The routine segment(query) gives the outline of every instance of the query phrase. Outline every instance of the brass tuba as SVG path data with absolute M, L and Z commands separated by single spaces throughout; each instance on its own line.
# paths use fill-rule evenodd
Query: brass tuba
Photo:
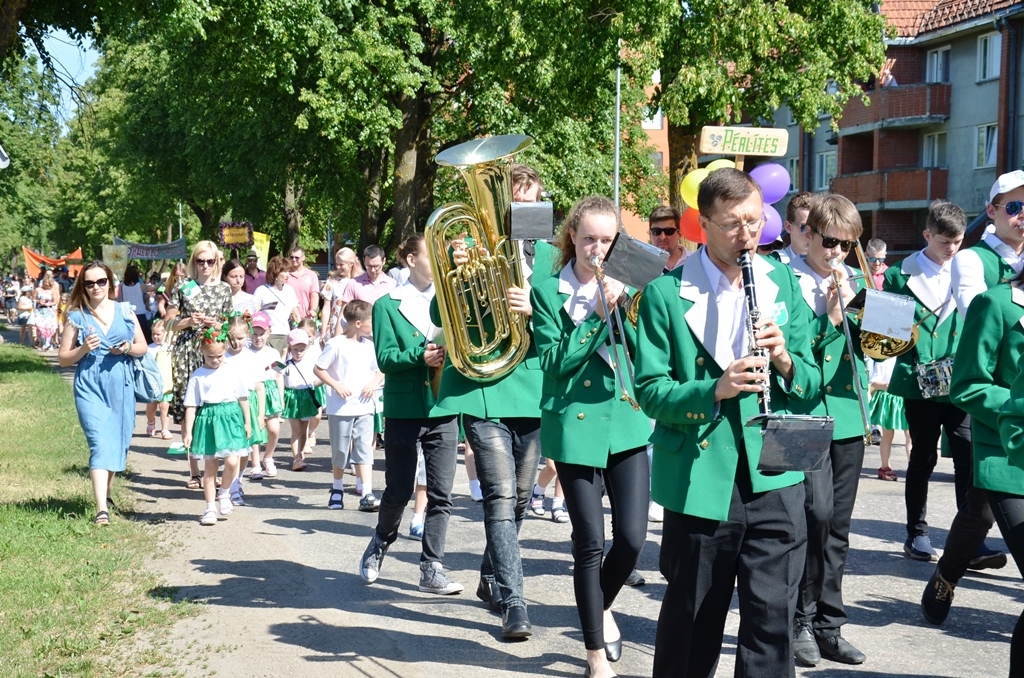
M 455 369 L 468 378 L 478 381 L 498 380 L 512 371 L 525 357 L 529 347 L 528 320 L 523 314 L 512 311 L 507 296 L 508 287 L 526 288 L 517 243 L 509 238 L 509 229 L 512 193 L 511 170 L 514 156 L 532 144 L 532 138 L 524 135 L 502 135 L 469 141 L 442 151 L 434 158 L 438 165 L 456 167 L 467 183 L 472 204 L 450 203 L 435 210 L 428 219 L 424 235 L 434 277 L 436 294 L 448 355 Z M 455 267 L 450 256 L 450 243 L 465 233 L 467 242 L 472 239 L 467 263 Z
M 914 348 L 919 338 L 918 322 L 912 326 L 912 335 L 910 340 L 904 340 L 875 333 L 861 331 L 860 336 L 860 341 L 862 353 L 876 361 L 882 361 L 905 354 Z M 876 289 L 875 280 L 869 269 L 868 264 L 862 248 L 858 239 L 855 244 L 856 255 L 864 277 L 865 285 L 872 290 Z M 858 317 L 862 318 L 864 312 L 862 308 Z

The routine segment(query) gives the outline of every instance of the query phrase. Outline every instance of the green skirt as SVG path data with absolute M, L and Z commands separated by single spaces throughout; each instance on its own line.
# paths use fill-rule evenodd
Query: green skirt
M 909 427 L 905 416 L 904 403 L 901 397 L 893 395 L 886 391 L 873 391 L 869 406 L 869 422 L 873 425 L 884 429 L 906 431 Z
M 313 389 L 308 388 L 296 389 L 286 387 L 284 398 L 284 410 L 281 416 L 286 419 L 307 420 L 316 415 L 319 409 L 314 400 L 313 393 Z
M 247 455 L 249 451 L 248 439 L 245 434 L 243 412 L 237 400 L 232 402 L 206 404 L 199 408 L 192 430 L 192 439 L 189 451 L 193 457 L 214 457 L 221 458 L 233 455 Z
M 248 401 L 249 405 L 252 435 L 249 439 L 249 445 L 264 444 L 268 441 L 266 429 L 259 426 L 258 419 L 258 415 L 259 405 L 256 391 L 250 389 Z
M 282 397 L 275 378 L 264 381 L 265 393 L 265 417 L 272 418 L 280 415 L 284 408 Z
M 314 388 L 318 396 L 317 400 L 322 403 L 326 404 L 327 400 L 327 388 L 326 384 L 320 384 Z

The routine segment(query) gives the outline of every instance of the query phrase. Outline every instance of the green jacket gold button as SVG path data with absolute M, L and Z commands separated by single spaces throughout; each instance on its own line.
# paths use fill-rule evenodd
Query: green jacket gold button
M 580 342 L 580 344 L 584 344 L 586 343 L 586 339 L 581 339 Z
M 586 387 L 590 387 L 592 382 L 588 379 L 583 381 L 583 386 Z
M 843 355 L 843 360 L 848 362 L 850 361 L 850 357 L 848 353 Z
M 703 366 L 705 363 L 705 359 L 702 357 L 698 357 L 695 363 L 699 366 Z
M 830 362 L 832 358 L 831 359 L 831 355 L 826 355 L 825 357 L 825 361 L 828 362 Z
M 577 416 L 578 421 L 579 420 L 581 420 L 585 419 L 585 415 L 584 413 L 579 413 Z
M 701 420 L 705 419 L 705 413 L 700 413 L 699 417 Z
M 707 449 L 709 446 L 709 441 L 705 440 L 698 445 L 702 449 Z
M 832 387 L 831 386 L 827 386 L 826 388 L 826 392 L 829 393 L 833 392 L 832 391 Z
M 420 336 L 418 332 L 414 332 L 413 335 L 413 337 L 418 337 Z
M 845 390 L 848 391 L 852 391 L 852 385 L 848 384 L 845 386 Z

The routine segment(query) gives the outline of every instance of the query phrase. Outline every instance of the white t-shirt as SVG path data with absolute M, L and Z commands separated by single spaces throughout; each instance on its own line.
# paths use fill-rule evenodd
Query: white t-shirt
M 225 362 L 215 370 L 202 366 L 196 369 L 189 380 L 183 400 L 184 407 L 200 407 L 206 404 L 226 403 L 248 397 L 248 392 L 239 371 L 233 367 L 231 363 Z
M 229 351 L 225 353 L 225 362 L 239 373 L 247 390 L 253 391 L 257 382 L 262 380 L 264 367 L 258 363 L 257 355 L 247 348 L 243 348 L 238 354 L 231 354 Z
M 319 352 L 313 351 L 313 347 L 309 346 L 301 361 L 297 362 L 289 359 L 286 368 L 283 373 L 285 388 L 300 389 L 307 388 L 311 388 L 315 386 L 315 376 L 313 369 L 319 356 Z
M 255 380 L 264 382 L 276 379 L 277 373 L 270 367 L 276 362 L 281 361 L 281 357 L 279 352 L 266 344 L 263 348 L 257 351 L 250 346 L 246 349 L 251 355 L 252 363 L 253 368 L 257 374 Z
M 373 341 L 365 338 L 356 341 L 343 336 L 330 340 L 315 365 L 325 370 L 334 380 L 339 382 L 353 393 L 349 398 L 342 398 L 333 388 L 329 388 L 326 406 L 328 415 L 347 416 L 358 416 L 374 413 L 374 397 L 363 398 L 360 391 L 375 377 L 378 369 Z
M 233 311 L 243 313 L 247 311 L 253 316 L 260 309 L 254 296 L 248 293 L 243 290 L 232 296 L 232 307 Z
M 261 285 L 254 294 L 257 307 L 262 310 L 265 305 L 276 303 L 274 308 L 265 311 L 270 318 L 271 324 L 270 333 L 276 335 L 286 335 L 289 331 L 289 319 L 293 309 L 299 307 L 299 301 L 292 286 L 286 285 L 280 290 L 270 285 Z
M 166 347 L 162 344 L 152 343 L 148 345 L 147 352 L 149 356 L 155 360 L 159 351 L 164 350 L 169 350 L 169 347 Z

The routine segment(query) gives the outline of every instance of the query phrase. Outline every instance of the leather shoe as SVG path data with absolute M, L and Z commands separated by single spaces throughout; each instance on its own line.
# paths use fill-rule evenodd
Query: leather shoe
M 955 584 L 950 583 L 942 577 L 937 565 L 922 595 L 921 604 L 922 614 L 929 623 L 940 626 L 946 619 L 949 613 L 954 596 Z
M 793 648 L 794 658 L 798 666 L 809 667 L 813 667 L 818 665 L 821 660 L 821 654 L 811 628 L 809 625 L 798 622 L 794 629 Z
M 631 573 L 627 579 L 624 583 L 625 586 L 633 587 L 637 587 L 645 585 L 646 581 L 642 575 L 634 568 Z
M 866 655 L 857 649 L 851 644 L 839 635 L 825 637 L 817 637 L 816 641 L 822 657 L 836 662 L 848 664 L 862 664 L 866 659 Z
M 989 548 L 986 544 L 982 543 L 976 552 L 973 558 L 968 563 L 967 568 L 971 570 L 998 569 L 1005 567 L 1007 560 L 1006 554 L 1000 551 Z
M 476 592 L 477 597 L 482 601 L 488 604 L 491 609 L 500 613 L 502 600 L 499 588 L 495 581 L 481 577 L 479 581 L 478 588 Z
M 502 635 L 503 639 L 516 640 L 525 639 L 532 634 L 532 626 L 529 621 L 526 607 L 518 605 L 507 608 L 503 614 Z
M 605 641 L 605 655 L 609 662 L 618 662 L 621 657 L 622 651 L 622 641 L 621 637 L 613 641 Z

